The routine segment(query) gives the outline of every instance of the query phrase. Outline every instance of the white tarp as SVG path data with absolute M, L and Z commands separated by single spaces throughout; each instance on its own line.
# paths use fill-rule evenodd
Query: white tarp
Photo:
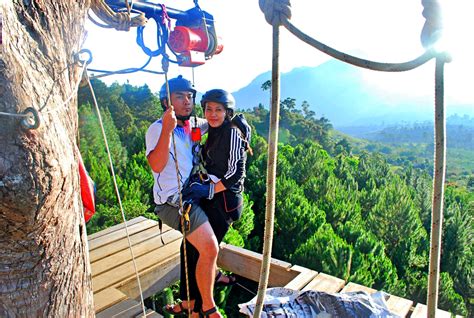
M 302 318 L 311 318 L 316 317 L 320 318 L 332 317 L 343 318 L 347 317 L 368 318 L 376 317 L 385 318 L 396 318 L 400 317 L 389 311 L 384 298 L 388 295 L 383 292 L 377 292 L 370 295 L 365 292 L 329 293 L 314 291 L 298 291 L 279 287 L 268 289 L 265 298 L 261 318 L 268 318 L 272 317 L 285 318 L 295 317 Z M 245 304 L 239 304 L 240 312 L 252 318 L 255 310 L 256 297 Z

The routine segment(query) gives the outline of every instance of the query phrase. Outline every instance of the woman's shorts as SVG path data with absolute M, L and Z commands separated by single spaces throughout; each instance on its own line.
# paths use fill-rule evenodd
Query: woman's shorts
M 178 208 L 165 203 L 161 205 L 156 205 L 155 210 L 155 214 L 167 225 L 176 230 L 181 231 L 180 222 L 180 216 L 178 212 Z M 191 233 L 204 223 L 208 222 L 208 218 L 205 213 L 198 204 L 193 204 L 189 213 L 190 223 L 190 229 L 188 233 Z

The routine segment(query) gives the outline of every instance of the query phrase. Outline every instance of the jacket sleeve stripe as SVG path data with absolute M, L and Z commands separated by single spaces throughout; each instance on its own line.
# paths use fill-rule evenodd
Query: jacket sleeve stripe
M 231 129 L 230 148 L 230 154 L 228 162 L 228 170 L 224 176 L 225 179 L 228 179 L 233 176 L 236 172 L 238 167 L 238 163 L 241 158 L 242 155 L 240 150 L 241 146 L 241 139 L 236 130 L 235 129 Z

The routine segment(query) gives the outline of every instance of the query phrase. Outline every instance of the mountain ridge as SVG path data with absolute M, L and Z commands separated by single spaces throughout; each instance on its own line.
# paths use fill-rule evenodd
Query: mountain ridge
M 376 88 L 365 80 L 371 71 L 352 66 L 336 60 L 331 60 L 314 67 L 299 67 L 281 74 L 281 88 L 280 99 L 283 100 L 288 97 L 295 98 L 298 106 L 305 100 L 318 117 L 327 117 L 335 127 L 339 127 L 375 124 L 385 124 L 390 125 L 402 122 L 411 122 L 433 120 L 433 96 L 412 96 L 407 90 L 400 89 L 397 93 Z M 261 104 L 268 108 L 270 101 L 270 91 L 263 91 L 261 85 L 272 77 L 269 71 L 257 76 L 246 86 L 233 93 L 239 109 L 251 109 Z M 446 108 L 447 115 L 457 114 L 474 116 L 473 105 L 462 104 L 458 103 L 454 104 L 450 103 Z M 385 81 L 388 86 L 393 84 L 388 77 Z M 422 89 L 426 89 L 426 83 L 422 83 Z

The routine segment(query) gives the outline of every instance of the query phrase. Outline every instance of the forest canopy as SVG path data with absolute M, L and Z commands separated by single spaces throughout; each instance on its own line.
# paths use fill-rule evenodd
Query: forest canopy
M 380 150 L 380 145 L 371 149 L 363 142 L 334 131 L 328 118 L 318 118 L 305 101 L 299 106 L 291 97 L 281 101 L 280 128 L 276 189 L 274 257 L 418 302 L 426 303 L 431 213 L 432 165 L 415 166 L 408 160 L 397 161 Z M 158 97 L 146 85 L 140 87 L 116 83 L 108 86 L 95 78 L 93 85 L 104 123 L 127 219 L 142 215 L 155 220 L 152 192 L 153 178 L 145 156 L 144 135 L 149 125 L 160 117 L 162 112 Z M 455 180 L 447 180 L 445 197 L 439 307 L 457 314 L 466 315 L 473 313 L 474 211 L 474 180 L 472 171 L 465 175 L 457 175 Z M 255 132 L 252 142 L 253 154 L 247 162 L 247 178 L 245 184 L 245 209 L 242 219 L 234 224 L 225 241 L 255 251 L 261 252 L 264 223 L 268 125 L 269 111 L 262 104 L 242 110 Z M 105 149 L 90 93 L 83 87 L 79 93 L 80 148 L 86 167 L 96 186 L 97 211 L 87 226 L 89 234 L 122 222 Z

